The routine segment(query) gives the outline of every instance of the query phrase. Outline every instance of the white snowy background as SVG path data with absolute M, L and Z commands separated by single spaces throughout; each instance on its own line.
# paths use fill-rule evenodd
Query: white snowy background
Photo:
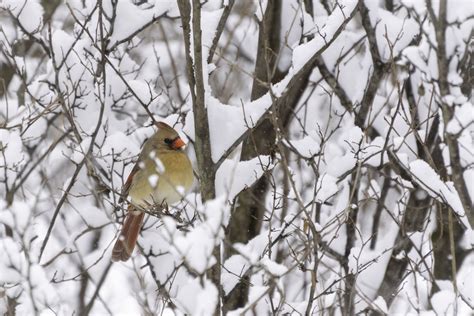
M 188 144 L 187 150 L 199 175 L 195 144 L 196 133 L 180 10 L 175 1 L 91 0 L 50 1 L 28 0 L 0 0 L 0 313 L 23 315 L 120 314 L 124 315 L 185 314 L 208 315 L 224 305 L 227 297 L 243 278 L 249 285 L 243 305 L 227 313 L 233 315 L 301 314 L 344 315 L 372 310 L 382 314 L 464 315 L 474 313 L 474 270 L 472 206 L 465 203 L 474 200 L 474 111 L 472 93 L 474 5 L 468 0 L 447 0 L 447 15 L 441 16 L 444 0 L 312 0 L 284 0 L 279 9 L 279 28 L 265 29 L 280 34 L 273 71 L 278 73 L 261 97 L 251 98 L 252 87 L 258 84 L 255 74 L 259 36 L 268 3 L 262 0 L 204 0 L 201 10 L 203 78 L 212 162 L 219 166 L 215 173 L 215 198 L 203 202 L 199 180 L 185 200 L 172 208 L 173 216 L 147 216 L 134 257 L 125 263 L 110 263 L 111 249 L 119 230 L 125 206 L 119 203 L 120 191 L 145 139 L 153 133 L 152 118 L 174 125 Z M 265 208 L 257 233 L 246 243 L 228 243 L 228 226 L 239 204 L 240 193 L 264 176 L 270 184 L 259 201 Z M 274 151 L 248 160 L 241 160 L 242 143 L 265 117 L 275 126 Z M 286 97 L 307 71 L 307 80 L 296 100 Z M 220 285 L 206 273 L 214 265 L 220 265 Z M 287 117 L 279 117 L 279 103 L 294 104 Z M 228 5 L 232 7 L 221 34 L 217 27 Z M 444 49 L 440 49 L 439 25 L 445 25 Z M 215 36 L 219 36 L 217 48 L 208 64 L 208 58 Z M 216 247 L 221 249 L 219 259 L 214 255 Z M 404 267 L 398 276 L 396 266 Z

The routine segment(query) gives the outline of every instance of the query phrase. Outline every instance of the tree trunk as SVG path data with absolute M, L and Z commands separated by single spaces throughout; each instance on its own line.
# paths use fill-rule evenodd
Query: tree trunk
M 275 64 L 280 47 L 280 25 L 281 1 L 269 1 L 263 19 L 260 23 L 258 47 L 251 98 L 256 100 L 268 91 L 268 85 L 261 84 L 272 82 L 279 76 L 267 70 L 276 68 Z M 263 175 L 249 188 L 241 192 L 236 198 L 236 207 L 231 215 L 226 238 L 226 245 L 231 245 L 235 243 L 246 243 L 259 233 L 265 208 L 265 198 L 268 188 L 268 179 Z M 267 119 L 251 132 L 248 138 L 244 140 L 242 147 L 241 161 L 249 160 L 260 155 L 271 155 L 274 150 L 275 132 L 272 123 Z M 224 306 L 225 312 L 242 306 L 246 303 L 248 295 L 248 278 L 244 276 L 234 289 L 226 296 Z M 225 252 L 225 257 L 230 257 L 235 252 L 228 246 Z

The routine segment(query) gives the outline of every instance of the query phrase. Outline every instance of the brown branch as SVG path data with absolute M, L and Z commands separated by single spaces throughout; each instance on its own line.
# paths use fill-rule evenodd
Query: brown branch
M 84 154 L 84 157 L 79 164 L 76 165 L 76 169 L 66 189 L 57 205 L 52 218 L 45 237 L 42 244 L 40 249 L 40 253 L 38 258 L 38 262 L 40 262 L 46 246 L 50 236 L 56 220 L 61 208 L 65 201 L 77 178 L 84 164 L 89 164 L 89 157 L 93 150 L 95 144 L 95 140 L 101 127 L 104 114 L 105 105 L 102 99 L 100 106 L 98 121 L 92 134 L 90 144 L 87 150 Z M 54 66 L 56 71 L 55 75 L 57 88 L 59 89 L 60 85 L 59 84 L 58 73 L 59 69 L 54 61 L 54 56 L 52 56 Z M 66 110 L 67 110 L 65 102 L 61 91 L 58 91 L 61 105 Z M 101 51 L 102 63 L 104 63 L 106 59 L 105 53 L 104 46 L 99 50 Z M 105 96 L 105 82 L 105 70 L 101 73 L 103 76 L 103 83 L 104 85 L 103 92 Z M 71 121 L 72 127 L 74 127 L 74 123 Z M 102 16 L 101 11 L 99 16 Z M 102 37 L 104 35 L 101 33 Z M 98 88 L 100 91 L 100 86 Z M 75 132 L 79 135 L 77 131 Z M 51 42 L 51 36 L 50 39 Z
M 35 37 L 32 33 L 28 32 L 20 21 L 19 18 L 22 12 L 24 7 L 26 4 L 28 0 L 24 0 L 23 7 L 20 11 L 17 16 L 13 15 L 13 13 L 9 10 L 7 10 L 8 14 L 12 17 L 11 18 L 15 20 L 17 25 L 24 34 L 28 36 L 29 39 L 36 43 L 40 45 L 47 55 L 50 55 L 50 50 L 43 40 L 41 38 Z M 41 31 L 38 29 L 33 32 L 37 32 Z
M 362 24 L 367 36 L 368 42 L 373 64 L 373 71 L 368 83 L 367 87 L 362 98 L 359 111 L 356 113 L 355 124 L 362 129 L 364 129 L 365 122 L 368 114 L 371 107 L 377 91 L 384 72 L 385 72 L 387 66 L 383 62 L 380 55 L 377 44 L 375 32 L 375 27 L 371 25 L 369 12 L 363 0 L 359 0 L 359 10 L 362 20 Z
M 33 164 L 29 169 L 27 172 L 25 167 L 19 174 L 21 178 L 19 182 L 12 187 L 12 195 L 18 188 L 22 187 L 23 183 L 27 180 L 29 176 L 36 167 L 52 152 L 54 148 L 68 136 L 71 131 L 71 129 L 69 129 L 62 133 L 62 134 L 58 139 L 51 144 L 48 148 Z M 27 173 L 23 176 L 22 176 L 25 171 Z
M 199 0 L 193 0 L 192 11 L 192 22 L 191 19 L 191 6 L 188 0 L 179 0 L 178 3 L 183 29 L 183 33 L 186 52 L 186 64 L 192 100 L 195 129 L 195 150 L 200 179 L 202 200 L 205 201 L 215 198 L 215 176 L 216 170 L 213 164 L 211 152 L 209 125 L 207 110 L 205 103 L 205 93 L 203 67 L 202 62 L 201 5 Z M 223 291 L 220 280 L 221 278 L 221 266 L 220 243 L 213 249 L 213 255 L 218 262 L 207 271 L 208 277 L 214 284 L 218 290 L 218 295 L 215 314 L 219 315 L 221 311 L 221 300 L 223 296 Z M 193 36 L 193 46 L 191 46 L 191 36 Z M 191 56 L 191 51 L 193 52 L 194 60 Z M 192 33 L 191 30 L 191 21 L 192 23 Z
M 280 108 L 286 104 L 290 100 L 292 100 L 296 92 L 301 92 L 301 90 L 305 81 L 304 79 L 308 74 L 317 64 L 317 60 L 322 54 L 334 41 L 344 29 L 347 24 L 357 12 L 355 8 L 352 13 L 346 18 L 336 31 L 331 39 L 325 43 L 325 45 L 319 49 L 297 73 L 292 77 L 283 93 L 274 100 L 278 103 L 277 108 Z M 253 128 L 246 130 L 246 136 L 239 137 L 225 152 L 224 157 L 221 157 L 216 165 L 220 166 L 230 153 L 241 144 L 242 140 L 247 136 L 265 121 L 265 119 L 259 119 Z M 268 113 L 272 107 L 270 106 L 263 116 L 268 115 Z M 258 83 L 264 83 L 260 79 Z
M 101 276 L 94 292 L 87 305 L 85 306 L 83 315 L 89 315 L 95 302 L 97 297 L 99 296 L 99 292 L 102 287 L 104 284 L 111 267 L 113 263 L 112 261 L 109 261 L 104 271 Z
M 207 59 L 207 63 L 211 63 L 217 47 L 220 38 L 225 28 L 225 25 L 236 0 L 229 0 L 228 4 L 224 9 L 220 19 L 218 23 L 216 33 L 214 37 L 212 45 L 209 51 L 209 54 Z
M 51 220 L 45 237 L 41 246 L 39 255 L 38 260 L 38 262 L 41 262 L 41 260 L 43 253 L 48 241 L 60 210 L 66 199 L 76 180 L 84 164 L 86 159 L 82 159 L 81 163 L 77 165 L 74 173 L 71 178 L 67 187 L 57 205 L 54 211 L 53 216 Z
M 331 87 L 343 106 L 349 113 L 353 113 L 353 105 L 351 101 L 347 95 L 343 87 L 339 83 L 336 77 L 330 72 L 325 63 L 321 57 L 316 60 L 316 64 L 321 74 L 324 79 L 329 85 Z
M 450 94 L 448 78 L 448 57 L 446 52 L 447 0 L 441 0 L 439 4 L 439 12 L 437 20 L 432 7 L 431 0 L 427 0 L 428 11 L 433 22 L 435 30 L 437 45 L 438 82 L 440 94 L 439 102 L 441 107 L 445 128 L 454 116 L 454 107 L 449 105 L 444 101 L 444 97 Z M 444 130 L 445 141 L 449 149 L 450 164 L 452 169 L 451 176 L 453 182 L 471 226 L 474 227 L 474 216 L 472 208 L 472 201 L 467 188 L 467 185 L 464 179 L 458 143 L 458 136 L 450 133 Z
M 129 84 L 128 80 L 124 78 L 123 74 L 115 67 L 114 63 L 111 62 L 105 51 L 101 56 L 103 60 L 110 66 L 120 79 L 127 88 L 128 90 L 135 98 L 147 113 L 152 122 L 156 122 L 154 116 L 148 108 L 148 105 L 143 102 L 140 98 L 135 92 Z M 91 40 L 94 46 L 97 50 L 101 51 L 102 49 L 98 47 L 96 43 L 94 43 L 93 37 L 88 30 L 85 25 L 81 23 L 81 21 L 77 18 L 69 4 L 67 4 L 70 13 L 73 17 L 75 21 L 88 36 Z M 92 57 L 94 55 L 90 52 L 89 52 Z
M 106 49 L 106 53 L 108 54 L 113 51 L 121 44 L 127 42 L 131 40 L 140 33 L 146 29 L 160 19 L 167 16 L 167 12 L 155 17 L 151 20 L 145 24 L 143 25 L 128 36 L 122 39 L 117 41 L 112 45 L 108 48 Z M 119 23 L 123 23 L 121 20 Z

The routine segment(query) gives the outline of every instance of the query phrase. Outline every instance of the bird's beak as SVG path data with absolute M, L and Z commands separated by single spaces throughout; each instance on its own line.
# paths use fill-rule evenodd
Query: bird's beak
M 176 140 L 175 138 L 171 144 L 171 148 L 174 148 L 172 149 L 177 150 L 183 148 L 185 145 L 184 141 L 181 138 L 177 137 Z

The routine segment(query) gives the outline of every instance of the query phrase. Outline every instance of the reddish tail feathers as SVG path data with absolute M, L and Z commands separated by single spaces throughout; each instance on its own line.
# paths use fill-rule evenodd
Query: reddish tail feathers
M 112 254 L 112 261 L 126 261 L 130 258 L 137 241 L 140 231 L 144 217 L 144 212 L 136 212 L 133 207 L 129 206 L 127 214 L 122 227 L 121 233 L 114 246 Z

